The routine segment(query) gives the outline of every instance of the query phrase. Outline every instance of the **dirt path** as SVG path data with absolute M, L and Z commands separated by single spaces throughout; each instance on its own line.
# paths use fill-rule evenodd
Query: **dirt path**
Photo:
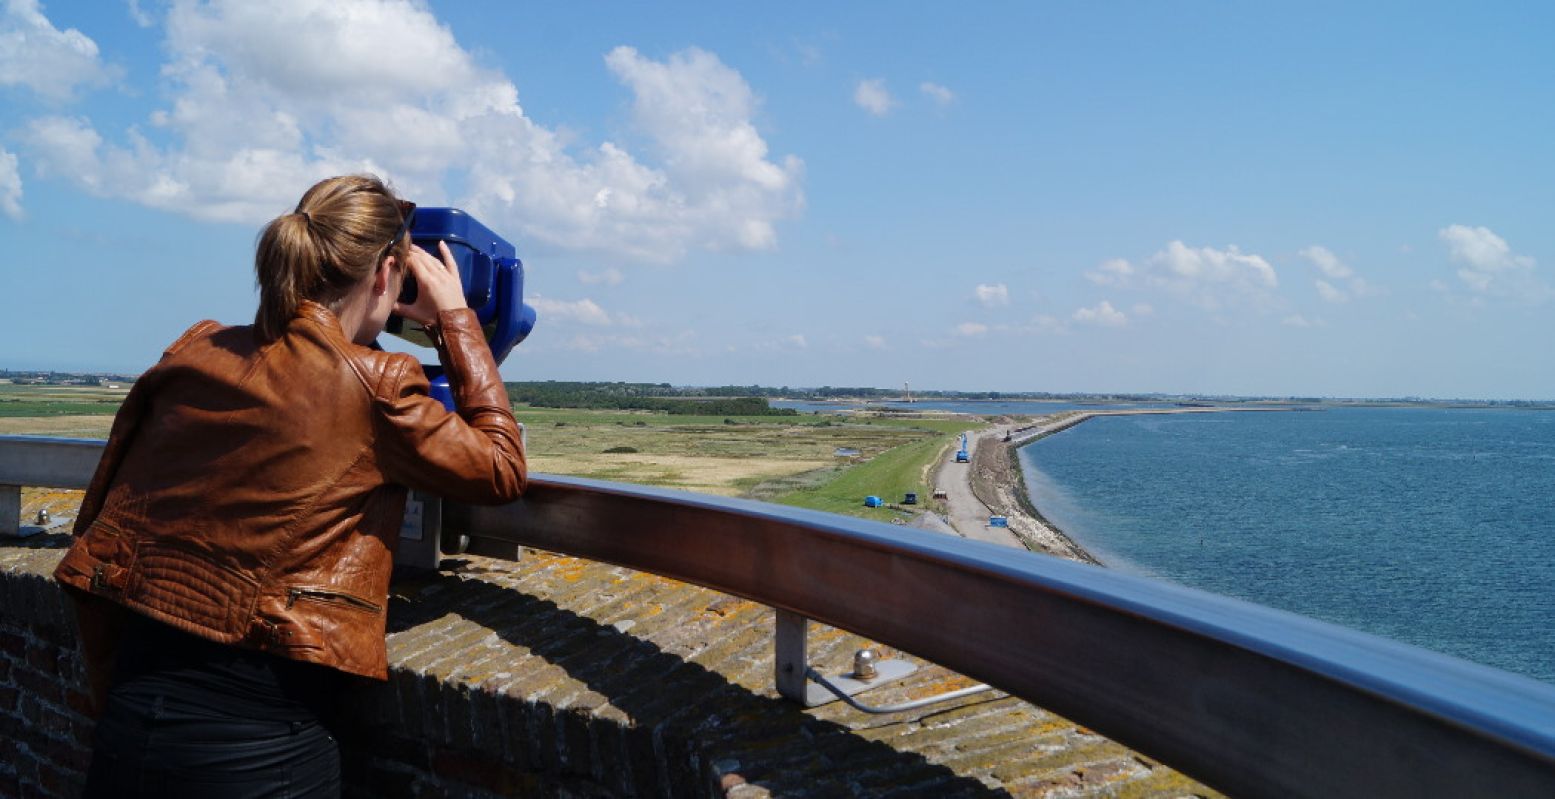
M 995 425 L 979 437 L 981 445 L 972 457 L 971 489 L 980 503 L 1008 519 L 1009 530 L 1025 549 L 1088 563 L 1100 563 L 1093 556 L 1041 517 L 1029 498 L 1016 454 L 1016 446 L 1020 443 L 1070 427 L 1090 416 L 1086 414 L 1062 413 L 1034 418 L 1032 422 Z
M 997 426 L 997 433 L 968 434 L 968 450 L 972 457 L 972 463 L 957 463 L 954 459 L 957 447 L 952 446 L 940 465 L 934 483 L 937 488 L 946 492 L 947 521 L 961 537 L 1019 548 L 1026 548 L 1020 539 L 1008 529 L 988 526 L 990 511 L 976 495 L 972 487 L 972 474 L 978 449 L 991 439 L 991 446 L 998 446 L 1008 426 Z

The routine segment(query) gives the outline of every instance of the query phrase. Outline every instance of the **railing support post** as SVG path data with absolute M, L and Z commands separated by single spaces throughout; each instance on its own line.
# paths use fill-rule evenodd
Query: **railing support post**
M 20 485 L 0 485 L 0 536 L 16 537 L 20 535 L 20 516 L 21 512 Z
M 780 695 L 808 707 L 807 694 L 807 630 L 809 618 L 777 607 L 776 611 L 775 646 L 775 682 Z
M 852 696 L 906 677 L 917 670 L 917 666 L 903 660 L 875 661 L 872 650 L 860 651 L 865 657 L 855 656 L 855 664 L 867 663 L 872 671 L 866 676 L 857 672 L 828 679 L 808 665 L 807 640 L 808 617 L 775 607 L 775 682 L 780 695 L 805 707 L 813 707 L 841 699 L 857 709 L 869 713 L 889 713 L 912 709 L 989 689 L 986 685 L 899 705 L 875 707 L 856 702 Z

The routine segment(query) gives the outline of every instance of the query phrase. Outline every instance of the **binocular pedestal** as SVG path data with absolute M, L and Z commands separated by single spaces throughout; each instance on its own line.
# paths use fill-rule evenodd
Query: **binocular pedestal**
M 528 336 L 536 321 L 535 309 L 523 303 L 524 268 L 513 245 L 458 208 L 416 208 L 408 221 L 411 241 L 431 253 L 439 252 L 439 244 L 447 245 L 449 255 L 459 272 L 467 306 L 476 314 L 495 362 L 500 364 L 518 343 Z M 408 498 L 395 561 L 397 566 L 419 569 L 436 569 L 442 556 L 462 554 L 468 545 L 468 536 L 446 530 L 443 499 L 412 490 Z M 432 346 L 432 340 L 418 323 L 393 315 L 384 328 L 387 333 L 422 346 Z M 439 365 L 424 365 L 431 396 L 444 404 L 450 412 L 456 412 L 448 380 Z M 398 301 L 413 303 L 418 287 L 407 277 Z
M 396 556 L 396 565 L 414 569 L 435 570 L 442 556 L 442 498 L 417 491 L 409 491 Z

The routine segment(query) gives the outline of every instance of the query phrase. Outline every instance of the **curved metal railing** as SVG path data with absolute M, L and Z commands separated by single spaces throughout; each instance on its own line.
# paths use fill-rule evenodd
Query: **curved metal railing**
M 935 662 L 1059 713 L 1229 793 L 1242 796 L 1555 796 L 1555 686 L 1322 622 L 1212 594 L 1063 560 L 896 526 L 768 504 L 576 478 L 535 476 L 524 500 L 501 507 L 444 506 L 444 526 L 470 535 L 470 551 L 511 552 L 515 543 L 643 570 L 731 593 L 858 633 Z M 90 450 L 80 443 L 0 437 L 0 484 L 82 486 L 91 471 L 73 471 Z

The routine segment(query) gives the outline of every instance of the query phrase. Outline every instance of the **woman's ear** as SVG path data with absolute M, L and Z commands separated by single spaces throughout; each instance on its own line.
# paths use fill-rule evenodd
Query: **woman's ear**
M 396 258 L 391 255 L 382 260 L 375 272 L 373 280 L 373 294 L 380 296 L 386 293 L 390 285 L 391 276 L 396 265 Z

